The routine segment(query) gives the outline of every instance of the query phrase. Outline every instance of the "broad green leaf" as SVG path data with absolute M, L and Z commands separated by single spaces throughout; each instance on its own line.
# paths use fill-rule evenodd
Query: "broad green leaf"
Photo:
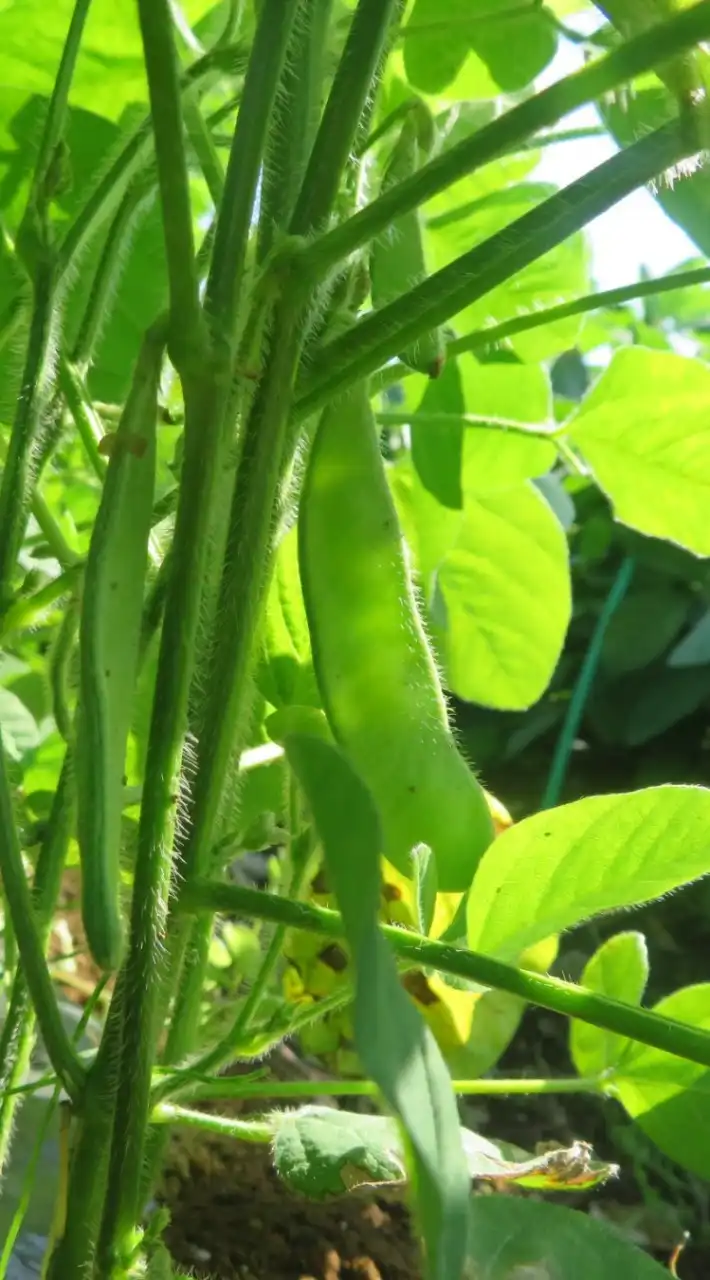
M 700 556 L 710 555 L 710 526 L 707 520 L 707 496 L 710 485 L 710 422 L 707 411 L 710 394 L 710 369 L 699 361 L 676 355 L 633 346 L 616 351 L 609 365 L 568 423 L 570 434 L 594 472 L 595 478 L 611 501 L 617 519 L 646 534 L 671 540 Z
M 684 1059 L 632 1042 L 614 1072 L 611 1088 L 635 1122 L 665 1154 L 703 1178 L 710 1178 L 710 1071 Z M 710 984 L 701 984 L 676 991 L 654 1006 L 654 1012 L 710 1031 Z
M 424 487 L 408 455 L 404 455 L 388 469 L 388 478 L 405 538 L 414 560 L 414 567 L 426 605 L 430 605 L 436 572 L 445 555 L 455 544 L 463 522 L 463 513 L 443 507 Z
M 129 0 L 93 0 L 83 37 L 70 94 L 72 104 L 85 106 L 110 119 L 117 119 L 128 102 L 147 102 L 147 91 L 136 5 Z M 48 97 L 52 90 L 73 8 L 73 0 L 57 0 L 50 8 L 38 0 L 23 0 L 22 4 L 7 4 L 0 13 L 0 84 Z M 181 8 L 190 23 L 194 22 L 214 6 L 211 0 L 183 0 Z
M 648 955 L 644 936 L 636 932 L 617 933 L 604 942 L 592 956 L 585 967 L 580 984 L 588 989 L 627 1003 L 638 1005 L 643 997 L 649 974 Z M 580 1075 L 590 1077 L 606 1071 L 615 1066 L 629 1044 L 629 1040 L 577 1020 L 570 1020 L 570 1051 L 575 1066 Z
M 443 506 L 458 510 L 463 506 L 461 479 L 463 442 L 466 430 L 463 420 L 464 402 L 459 368 L 457 361 L 447 361 L 439 378 L 429 380 L 422 399 L 411 423 L 411 453 L 413 462 L 422 484 Z M 437 415 L 437 421 L 427 421 L 427 415 Z
M 462 527 L 454 547 L 443 557 L 438 574 L 438 583 L 447 611 L 446 655 L 448 682 L 453 692 L 462 699 L 505 710 L 522 710 L 534 703 L 546 689 L 559 657 L 569 621 L 571 605 L 567 543 L 562 528 L 540 494 L 531 484 L 525 484 L 511 489 L 467 499 Z
M 553 26 L 531 4 L 528 12 L 515 0 L 439 0 L 417 0 L 403 33 L 405 41 L 405 68 L 410 82 L 427 93 L 435 94 L 448 87 L 465 65 L 472 83 L 466 96 L 473 98 L 495 95 L 497 91 L 514 92 L 532 82 L 554 56 L 556 45 L 556 34 Z M 468 61 L 469 49 L 483 66 L 479 71 Z
M 700 666 L 710 663 L 710 609 L 700 617 L 691 629 L 674 648 L 667 659 L 669 667 L 676 668 L 682 668 Z
M 475 1280 L 564 1280 L 618 1280 L 668 1280 L 668 1271 L 611 1229 L 588 1215 L 554 1204 L 507 1195 L 488 1195 L 472 1197 L 469 1216 L 469 1261 Z
M 524 948 L 545 937 L 566 930 L 599 913 L 648 902 L 710 871 L 710 853 L 706 837 L 710 816 L 710 791 L 700 787 L 667 785 L 619 795 L 595 796 L 533 815 L 503 832 L 484 855 L 479 865 L 468 900 L 468 947 L 504 959 L 515 959 Z
M 457 358 L 461 379 L 465 412 L 485 421 L 518 424 L 522 426 L 549 427 L 553 420 L 552 391 L 548 374 L 541 365 L 506 362 L 479 363 L 471 353 L 464 353 Z
M 601 660 L 607 671 L 615 675 L 645 667 L 664 652 L 671 643 L 684 623 L 693 600 L 687 593 L 669 586 L 665 590 L 662 584 L 656 584 L 653 589 L 641 588 L 627 595 L 612 616 L 604 638 Z
M 363 1065 L 406 1132 L 414 1168 L 417 1214 L 426 1245 L 429 1273 L 438 1280 L 461 1274 L 463 1264 L 468 1177 L 461 1144 L 457 1109 L 446 1067 L 435 1041 L 400 984 L 394 959 L 378 927 L 381 837 L 379 820 L 371 795 L 338 748 L 318 738 L 295 734 L 286 741 L 288 759 L 307 797 L 324 848 L 327 867 L 332 879 L 357 973 L 354 1012 L 355 1045 Z
M 463 488 L 467 498 L 513 488 L 526 480 L 544 476 L 555 463 L 557 452 L 553 443 L 532 434 L 487 427 L 470 426 L 466 432 L 463 443 Z
M 386 1116 L 356 1114 L 327 1107 L 307 1106 L 290 1113 L 283 1113 L 276 1117 L 273 1150 L 274 1165 L 280 1177 L 297 1191 L 314 1199 L 343 1194 L 359 1186 L 404 1181 L 406 1175 L 400 1137 L 396 1124 Z

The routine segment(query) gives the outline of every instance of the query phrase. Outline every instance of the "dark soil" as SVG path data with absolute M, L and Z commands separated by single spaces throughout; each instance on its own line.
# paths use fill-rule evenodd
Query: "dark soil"
M 248 1280 L 419 1280 L 418 1252 L 411 1235 L 404 1205 L 354 1194 L 319 1204 L 305 1199 L 288 1190 L 272 1171 L 269 1149 L 200 1135 L 199 1141 L 186 1146 L 183 1134 L 174 1142 L 163 1191 L 173 1217 L 164 1238 L 175 1260 L 200 1277 Z

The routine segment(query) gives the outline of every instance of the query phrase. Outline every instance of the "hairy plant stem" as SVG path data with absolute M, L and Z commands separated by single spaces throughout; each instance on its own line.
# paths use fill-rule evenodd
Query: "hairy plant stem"
M 0 1172 L 8 1155 L 13 1122 L 21 1095 L 14 1091 L 25 1077 L 35 1039 L 35 1016 L 28 984 L 23 969 L 18 967 L 14 977 L 9 1005 L 0 1036 Z M 32 903 L 37 914 L 38 930 L 41 942 L 45 946 L 52 914 L 57 899 L 70 838 L 72 833 L 74 810 L 72 755 L 67 751 L 50 812 L 44 837 L 37 860 L 32 891 Z
M 144 781 L 133 890 L 129 947 L 125 968 L 126 999 L 117 1103 L 117 1129 L 112 1149 L 102 1237 L 107 1258 L 129 1245 L 137 1212 L 137 1170 L 141 1168 L 148 1118 L 149 1086 L 158 1029 L 156 1018 L 172 860 L 171 854 L 184 738 L 210 526 L 210 511 L 215 482 L 222 422 L 230 381 L 230 356 L 226 348 L 205 366 L 198 381 L 184 380 L 185 416 L 185 448 L 158 665 Z
M 46 1280 L 86 1280 L 93 1275 L 107 1180 L 109 1152 L 114 1123 L 117 1081 L 122 1029 L 124 987 L 122 974 L 115 988 L 98 1052 L 87 1078 L 75 1126 L 76 1132 L 71 1159 L 63 1233 L 52 1255 Z M 101 1278 L 109 1273 L 101 1271 Z
M 67 1033 L 59 1012 L 56 996 L 45 958 L 42 925 L 36 914 L 23 863 L 13 811 L 3 744 L 0 736 L 0 872 L 27 986 L 47 1052 L 55 1071 L 72 1099 L 80 1095 L 86 1074 Z
M 307 236 L 324 225 L 333 209 L 341 178 L 347 164 L 377 68 L 386 45 L 391 22 L 399 9 L 398 0 L 359 0 L 313 146 L 289 230 L 294 235 Z M 323 279 L 326 273 L 319 267 L 313 274 L 316 280 Z
M 205 295 L 205 310 L 223 336 L 231 342 L 235 339 L 240 294 L 250 226 L 272 110 L 299 0 L 263 0 L 244 83 L 239 113 L 225 177 L 224 192 L 217 218 L 211 264 Z
M 33 280 L 33 303 L 28 342 L 17 406 L 0 485 L 0 611 L 9 602 L 12 575 L 23 538 L 30 497 L 31 465 L 32 452 L 51 383 L 51 339 L 54 297 L 54 275 L 51 261 L 47 258 L 37 263 Z
M 316 1097 L 379 1097 L 378 1087 L 371 1080 L 324 1080 L 317 1078 L 291 1081 L 269 1080 L 242 1080 L 237 1076 L 220 1076 L 197 1081 L 186 1094 L 191 1102 L 233 1098 L 306 1099 Z M 521 1077 L 451 1081 L 454 1091 L 461 1096 L 503 1096 L 552 1095 L 602 1092 L 604 1081 L 603 1076 L 541 1079 Z
M 688 145 L 679 126 L 675 123 L 658 130 L 601 165 L 428 278 L 416 288 L 357 322 L 352 328 L 323 346 L 312 362 L 294 406 L 294 418 L 301 422 L 356 380 L 374 371 L 415 341 L 421 334 L 442 324 L 541 257 L 627 195 L 688 155 Z
M 514 967 L 491 957 L 428 939 L 421 935 L 393 926 L 381 925 L 381 930 L 397 956 L 421 967 L 452 974 L 484 987 L 506 991 L 541 1007 L 627 1037 L 704 1066 L 710 1066 L 710 1032 L 659 1015 L 594 993 L 574 984 Z M 180 908 L 186 912 L 236 912 L 337 938 L 344 937 L 342 918 L 338 912 L 236 885 L 196 879 L 184 887 L 180 900 Z
M 703 1 L 627 42 L 617 49 L 531 97 L 423 166 L 405 181 L 391 188 L 348 220 L 306 246 L 301 253 L 304 273 L 320 278 L 345 258 L 383 233 L 398 218 L 444 191 L 455 182 L 517 147 L 543 128 L 549 127 L 574 110 L 607 94 L 627 81 L 652 69 L 661 61 L 710 37 L 710 3 Z
M 174 39 L 173 20 L 168 0 L 138 0 L 138 11 L 148 83 L 161 203 L 169 288 L 169 329 L 168 346 L 173 364 L 180 373 L 188 360 L 195 369 L 201 361 L 206 344 L 206 333 L 199 297 L 192 215 L 182 113 L 181 92 L 178 62 Z
M 131 184 L 122 199 L 109 228 L 71 354 L 71 364 L 85 375 L 109 311 L 111 297 L 115 288 L 127 242 L 139 217 L 152 201 L 155 190 L 155 183 L 152 177 L 148 182 L 142 175 Z
M 283 69 L 265 150 L 265 161 L 261 194 L 257 250 L 257 261 L 263 262 L 273 247 L 275 236 L 286 229 L 291 219 L 301 187 L 319 122 L 324 76 L 324 58 L 333 0 L 300 0 Z

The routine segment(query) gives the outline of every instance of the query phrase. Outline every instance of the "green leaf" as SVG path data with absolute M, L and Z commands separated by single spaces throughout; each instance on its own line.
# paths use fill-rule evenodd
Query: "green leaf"
M 665 1154 L 704 1179 L 710 1178 L 710 1071 L 678 1057 L 632 1042 L 614 1073 L 610 1088 L 636 1123 Z M 700 984 L 676 991 L 654 1006 L 654 1012 L 705 1029 L 710 1029 L 710 984 Z
M 264 620 L 261 659 L 257 667 L 256 680 L 260 690 L 273 706 L 280 707 L 294 703 L 304 706 L 320 707 L 320 697 L 313 669 L 308 628 L 299 575 L 297 535 L 295 526 L 282 538 L 277 551 L 276 562 L 268 593 Z
M 463 505 L 461 478 L 463 442 L 466 431 L 463 419 L 464 403 L 459 367 L 457 361 L 448 361 L 439 378 L 429 381 L 420 404 L 411 422 L 411 453 L 415 468 L 425 488 L 445 507 L 460 509 Z M 426 415 L 447 415 L 435 423 L 426 421 Z
M 0 729 L 4 749 L 11 760 L 20 761 L 34 748 L 39 744 L 40 734 L 36 721 L 29 710 L 16 694 L 5 688 L 0 688 Z
M 406 1176 L 400 1137 L 396 1125 L 389 1117 L 357 1114 L 320 1106 L 307 1106 L 291 1113 L 284 1113 L 275 1118 L 273 1153 L 274 1165 L 280 1177 L 297 1191 L 313 1199 L 343 1194 L 359 1186 L 391 1182 L 402 1183 Z
M 87 21 L 71 89 L 70 100 L 75 105 L 85 106 L 110 119 L 118 119 L 127 103 L 148 101 L 136 5 L 129 0 L 94 0 Z M 22 5 L 8 4 L 0 14 L 0 84 L 48 97 L 52 90 L 73 8 L 73 0 L 58 0 L 49 8 L 39 0 L 23 0 Z M 181 9 L 192 24 L 213 6 L 213 0 L 183 0 Z
M 531 5 L 528 13 L 514 0 L 449 0 L 417 0 L 403 33 L 405 41 L 405 68 L 409 82 L 428 93 L 436 94 L 447 88 L 458 77 L 456 88 L 459 97 L 472 99 L 495 96 L 498 91 L 513 92 L 532 82 L 554 56 L 556 45 L 556 34 L 552 25 Z
M 354 1012 L 355 1044 L 361 1061 L 406 1132 L 413 1165 L 419 1223 L 425 1241 L 430 1275 L 440 1280 L 462 1273 L 468 1179 L 461 1143 L 457 1109 L 446 1067 L 433 1037 L 402 988 L 392 954 L 378 928 L 381 837 L 379 819 L 369 792 L 338 748 L 316 737 L 293 735 L 286 742 L 288 759 L 306 794 L 324 848 L 327 867 L 332 878 L 356 972 Z
M 478 867 L 468 899 L 468 947 L 504 959 L 515 959 L 523 949 L 548 936 L 570 928 L 599 913 L 650 901 L 709 872 L 710 858 L 706 835 L 710 818 L 710 791 L 702 788 L 667 785 L 619 795 L 595 796 L 533 815 L 505 831 L 485 853 Z
M 600 740 L 609 743 L 622 743 L 627 746 L 640 746 L 663 733 L 672 726 L 698 710 L 710 697 L 710 667 L 698 667 L 677 669 L 661 666 L 654 668 L 652 680 L 647 669 L 634 673 L 597 689 L 588 708 L 589 721 Z
M 630 1004 L 640 1004 L 648 980 L 649 966 L 645 938 L 638 932 L 626 932 L 613 935 L 601 945 L 586 964 L 580 984 L 590 990 Z M 583 1076 L 595 1076 L 615 1066 L 630 1043 L 626 1038 L 597 1028 L 577 1020 L 572 1020 L 570 1026 L 570 1051 L 576 1070 Z
M 701 556 L 710 556 L 710 525 L 707 519 L 707 505 L 710 488 L 710 423 L 706 409 L 710 395 L 710 369 L 699 361 L 676 355 L 633 346 L 616 351 L 608 367 L 568 423 L 570 434 L 594 472 L 595 478 L 612 503 L 616 518 L 645 534 L 670 540 Z
M 429 606 L 434 588 L 434 575 L 446 553 L 454 546 L 463 522 L 463 513 L 443 507 L 425 488 L 415 470 L 409 455 L 403 455 L 388 471 L 388 477 L 406 541 L 414 559 L 414 566 L 425 601 Z
M 460 698 L 502 710 L 524 710 L 544 693 L 557 663 L 570 618 L 571 600 L 567 543 L 560 524 L 534 486 L 527 484 L 466 500 L 464 520 L 454 547 L 443 557 L 437 579 L 446 609 L 448 627 L 446 645 L 447 672 L 450 689 Z
M 468 1258 L 475 1280 L 555 1280 L 559 1277 L 572 1277 L 576 1280 L 658 1280 L 668 1280 L 668 1271 L 609 1228 L 588 1215 L 546 1202 L 502 1195 L 474 1196 L 470 1204 Z
M 557 454 L 553 443 L 530 434 L 476 426 L 468 429 L 464 438 L 463 453 L 463 487 L 467 496 L 484 495 L 505 489 L 510 489 L 526 480 L 542 476 L 554 465 Z
M 670 654 L 667 660 L 669 667 L 676 668 L 684 668 L 704 665 L 710 662 L 710 609 L 700 617 L 691 629 L 675 647 Z
M 693 599 L 681 590 L 656 584 L 653 589 L 643 587 L 626 596 L 610 620 L 603 644 L 601 660 L 607 671 L 616 675 L 647 666 L 667 649 L 684 623 Z

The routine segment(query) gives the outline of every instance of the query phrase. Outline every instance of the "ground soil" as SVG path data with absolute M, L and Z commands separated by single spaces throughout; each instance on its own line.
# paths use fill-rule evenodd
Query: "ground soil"
M 186 1145 L 183 1136 L 172 1146 L 172 1169 L 165 1177 L 163 1190 L 173 1216 L 165 1237 L 173 1257 L 198 1276 L 246 1280 L 419 1280 L 418 1252 L 410 1232 L 406 1209 L 399 1203 L 348 1195 L 326 1203 L 315 1203 L 290 1192 L 274 1173 L 268 1148 L 201 1136 L 198 1144 Z

